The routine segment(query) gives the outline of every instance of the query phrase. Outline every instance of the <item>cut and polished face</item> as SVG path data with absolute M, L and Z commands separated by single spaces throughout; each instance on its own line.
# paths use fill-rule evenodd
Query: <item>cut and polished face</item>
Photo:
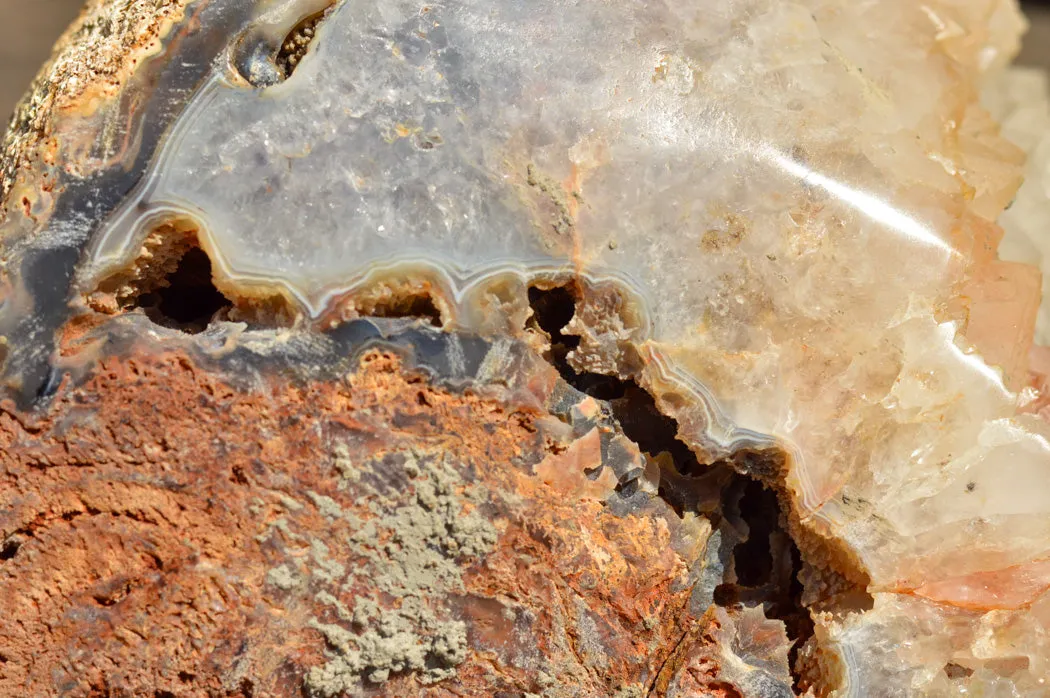
M 521 482 L 467 464 L 465 452 L 392 415 L 390 444 L 376 422 L 348 429 L 370 475 L 317 496 L 287 489 L 299 508 L 342 497 L 351 509 L 378 496 L 381 522 L 339 513 L 341 549 L 310 547 L 314 572 L 296 571 L 288 540 L 263 572 L 286 606 L 298 594 L 331 600 L 328 616 L 299 624 L 336 659 L 297 658 L 308 690 L 324 696 L 388 681 L 455 682 L 484 645 L 458 580 L 432 570 L 481 563 L 510 540 L 504 524 L 546 499 L 528 489 L 529 476 L 633 525 L 673 531 L 628 566 L 671 565 L 659 625 L 685 605 L 710 628 L 676 667 L 725 661 L 716 678 L 751 696 L 807 690 L 853 696 L 1036 692 L 1049 671 L 1045 621 L 1050 570 L 1050 432 L 1027 363 L 1041 294 L 1038 269 L 997 259 L 998 218 L 1019 186 L 1024 156 L 1001 136 L 977 97 L 1014 51 L 1021 20 L 1010 2 L 697 0 L 661 3 L 458 0 L 198 0 L 168 3 L 127 70 L 73 94 L 7 186 L 0 353 L 12 411 L 54 423 L 75 390 L 105 395 L 98 363 L 172 352 L 246 396 L 291 383 L 326 396 L 319 424 L 330 458 L 338 408 L 329 387 L 370 375 L 357 361 L 387 351 L 454 402 L 474 395 L 531 415 L 525 433 L 494 421 L 461 437 L 469 445 L 539 433 L 547 440 L 501 454 Z M 398 581 L 356 627 L 347 567 L 415 564 L 426 555 L 385 561 L 355 546 L 421 523 L 375 479 L 410 460 L 417 496 L 445 487 L 460 496 L 444 514 L 469 523 L 470 555 L 433 559 L 425 595 Z M 639 659 L 606 671 L 668 694 L 700 688 Z M 400 632 L 409 648 L 381 663 L 361 656 Z M 631 624 L 604 617 L 598 643 L 609 653 Z M 605 540 L 596 559 L 631 558 L 618 541 Z M 502 488 L 529 503 L 519 510 L 484 488 Z M 249 555 L 228 563 L 241 574 L 264 562 Z M 422 391 L 411 420 L 425 419 L 430 405 Z M 485 596 L 483 579 L 469 578 L 470 595 Z M 407 598 L 433 603 L 406 616 Z M 420 536 L 424 549 L 452 544 Z

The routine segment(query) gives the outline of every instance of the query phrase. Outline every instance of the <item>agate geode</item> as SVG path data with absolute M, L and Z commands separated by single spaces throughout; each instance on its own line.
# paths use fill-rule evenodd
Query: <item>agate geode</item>
M 0 324 L 5 400 L 0 408 L 0 689 L 12 695 L 144 695 L 853 696 L 1044 695 L 1050 670 L 1050 435 L 1042 377 L 1028 366 L 1042 284 L 1037 268 L 997 259 L 998 219 L 1020 186 L 1024 154 L 1005 140 L 979 98 L 1015 52 L 1022 21 L 1012 1 L 699 0 L 649 3 L 547 0 L 165 0 L 94 0 L 76 23 L 16 116 L 6 142 Z

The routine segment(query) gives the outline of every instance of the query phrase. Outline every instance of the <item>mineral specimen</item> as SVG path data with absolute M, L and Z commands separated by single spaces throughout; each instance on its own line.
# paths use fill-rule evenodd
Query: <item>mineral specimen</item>
M 1005 73 L 1024 23 L 1012 1 L 693 0 L 645 3 L 550 0 L 92 0 L 21 107 L 5 140 L 0 325 L 4 399 L 0 406 L 0 693 L 7 695 L 139 695 L 846 696 L 1050 695 L 1050 352 L 1032 345 L 1042 286 L 1038 268 L 997 258 L 1001 215 L 1021 183 L 1025 154 L 1002 137 L 986 106 L 1007 120 L 1019 111 Z M 1046 206 L 1046 193 L 1029 184 L 1008 218 L 1014 257 L 1039 262 L 1032 212 Z

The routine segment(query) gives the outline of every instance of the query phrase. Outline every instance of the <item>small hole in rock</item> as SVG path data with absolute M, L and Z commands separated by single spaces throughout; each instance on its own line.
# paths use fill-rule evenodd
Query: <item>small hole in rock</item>
M 309 50 L 311 45 L 315 39 L 318 26 L 327 15 L 327 10 L 306 18 L 299 22 L 285 38 L 275 59 L 276 64 L 286 79 L 292 75 L 300 62 Z
M 377 307 L 371 315 L 376 317 L 397 318 L 420 318 L 428 320 L 431 325 L 437 327 L 442 327 L 441 313 L 429 295 L 421 294 L 402 298 L 397 302 L 385 307 Z
M 715 589 L 713 593 L 713 601 L 717 606 L 728 607 L 733 606 L 739 602 L 739 597 L 737 593 L 737 588 L 731 584 L 720 584 Z
M 199 245 L 195 229 L 187 229 L 184 222 L 177 221 L 156 227 L 143 243 L 143 252 L 132 264 L 100 282 L 98 288 L 87 296 L 87 303 L 93 310 L 106 314 L 116 314 L 140 308 L 154 323 L 189 333 L 200 333 L 218 315 L 229 311 L 233 305 L 215 286 L 212 275 L 212 264 L 207 254 Z
M 795 689 L 799 688 L 801 676 L 797 671 L 799 651 L 813 634 L 814 626 L 809 612 L 801 603 L 803 587 L 799 577 L 802 567 L 801 554 L 795 542 L 784 528 L 784 518 L 777 494 L 757 479 L 735 472 L 723 489 L 720 513 L 735 527 L 746 526 L 746 538 L 735 546 L 732 553 L 732 570 L 735 574 L 735 581 L 730 577 L 714 590 L 714 602 L 724 608 L 739 604 L 763 607 L 766 617 L 783 621 L 789 639 L 794 641 L 789 653 L 789 663 L 793 670 Z M 751 454 L 744 453 L 739 457 L 747 460 Z M 767 453 L 763 459 L 773 459 Z
M 770 537 L 774 530 L 778 528 L 779 506 L 775 494 L 754 480 L 748 480 L 740 504 L 741 515 L 749 527 L 748 540 L 736 547 L 736 570 L 738 581 L 742 586 L 757 587 L 770 582 L 773 571 L 773 563 Z
M 6 561 L 14 558 L 21 546 L 21 541 L 12 538 L 5 541 L 0 546 L 0 561 Z
M 534 313 L 535 319 L 540 328 L 552 336 L 552 344 L 556 338 L 562 341 L 570 341 L 575 340 L 578 344 L 578 338 L 572 337 L 566 337 L 561 333 L 575 315 L 576 293 L 566 286 L 561 286 L 548 289 L 542 289 L 538 287 L 529 287 L 528 292 L 529 301 Z
M 212 264 L 206 253 L 198 247 L 193 247 L 182 256 L 175 270 L 165 278 L 163 284 L 153 292 L 140 295 L 137 305 L 145 309 L 148 317 L 158 324 L 191 333 L 200 333 L 220 311 L 231 307 L 231 302 L 217 290 L 212 279 Z
M 396 285 L 389 286 L 382 284 L 370 291 L 362 294 L 355 300 L 354 309 L 361 317 L 368 317 L 394 319 L 420 319 L 435 327 L 443 327 L 442 313 L 429 292 L 412 287 L 406 288 Z
M 232 467 L 230 479 L 231 481 L 241 485 L 245 485 L 249 484 L 249 481 L 242 466 L 236 465 Z
M 653 397 L 635 381 L 597 373 L 578 372 L 569 364 L 568 355 L 580 345 L 579 337 L 564 334 L 563 329 L 574 318 L 577 293 L 572 287 L 562 286 L 547 290 L 534 287 L 529 288 L 529 299 L 536 325 L 550 337 L 549 361 L 565 381 L 581 392 L 608 403 L 624 434 L 638 445 L 640 450 L 654 457 L 665 452 L 670 455 L 677 471 L 683 475 L 697 475 L 705 470 L 689 447 L 677 437 L 678 422 L 660 411 Z
M 803 588 L 799 577 L 802 567 L 801 554 L 795 542 L 783 527 L 784 519 L 776 493 L 752 477 L 734 473 L 733 481 L 723 489 L 721 512 L 732 522 L 741 522 L 747 526 L 747 538 L 736 545 L 732 553 L 735 581 L 722 583 L 714 591 L 714 603 L 725 607 L 741 604 L 749 606 L 761 605 L 767 618 L 781 620 L 784 624 L 788 638 L 794 642 L 789 653 L 789 663 L 793 670 L 795 689 L 799 688 L 801 677 L 797 671 L 799 651 L 813 634 L 814 626 L 809 612 L 801 603 Z

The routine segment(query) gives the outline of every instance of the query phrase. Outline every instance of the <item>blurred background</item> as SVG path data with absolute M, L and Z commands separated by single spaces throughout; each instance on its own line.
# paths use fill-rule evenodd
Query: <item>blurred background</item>
M 77 14 L 84 0 L 0 0 L 0 119 L 5 126 L 18 100 L 28 87 L 34 75 L 49 55 L 51 47 L 61 33 Z M 1050 69 L 1050 0 L 1036 1 L 1022 2 L 1032 23 L 1019 62 L 1031 65 L 1041 65 Z
M 50 54 L 51 47 L 69 23 L 75 18 L 85 0 L 0 0 L 0 123 L 0 130 L 4 130 L 16 104 L 26 90 L 38 70 Z

